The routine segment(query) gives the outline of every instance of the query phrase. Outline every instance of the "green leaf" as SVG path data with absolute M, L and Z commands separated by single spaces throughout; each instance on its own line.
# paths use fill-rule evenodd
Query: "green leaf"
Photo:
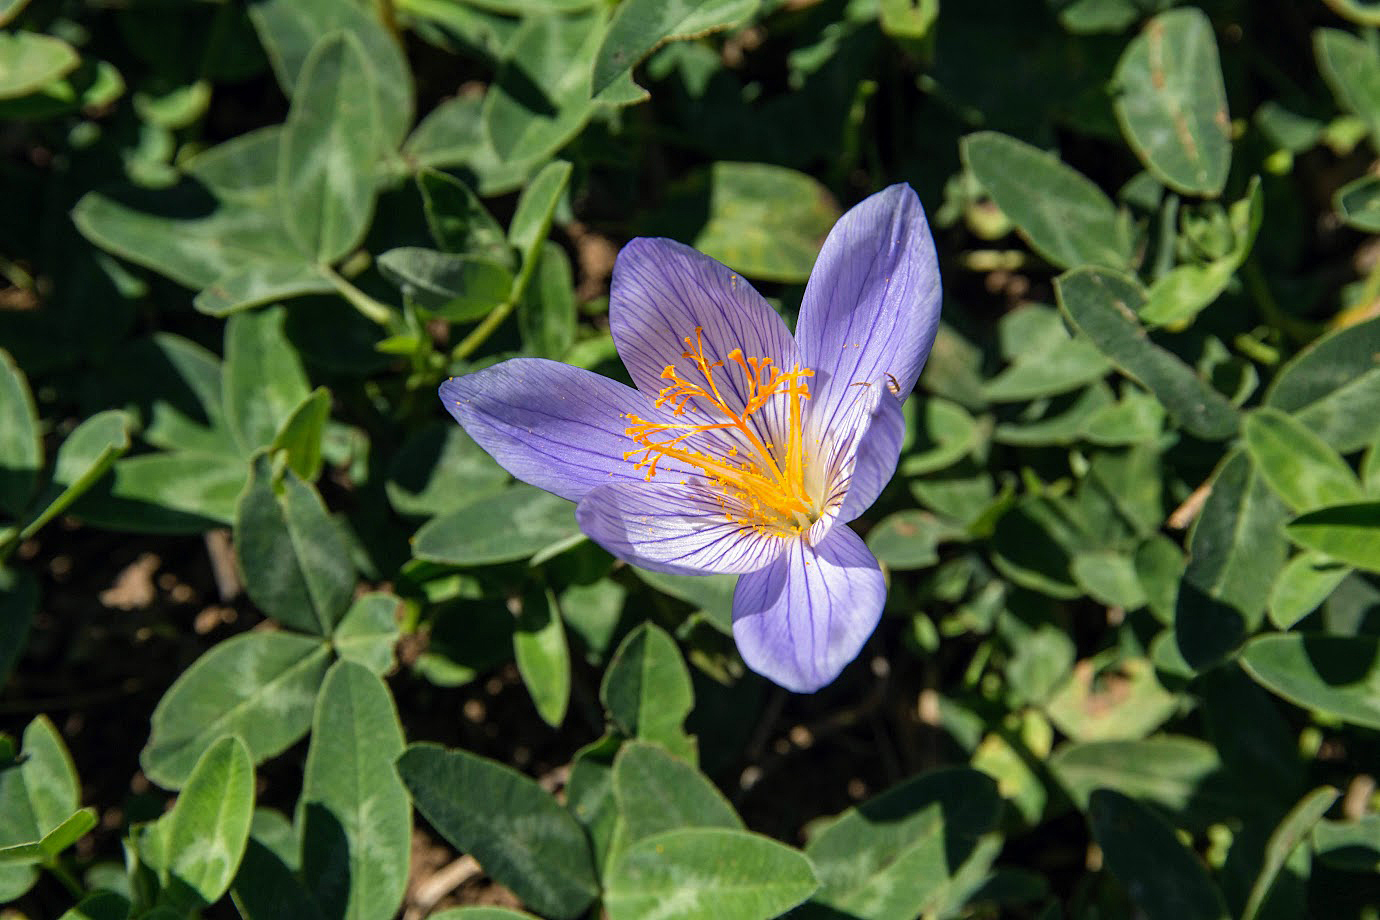
M 484 99 L 481 119 L 498 160 L 512 160 L 521 157 L 553 154 L 579 133 L 594 110 L 590 79 L 594 57 L 603 33 L 604 12 L 591 11 L 571 16 L 539 15 L 527 16 L 505 50 L 504 59 Z
M 690 676 L 675 642 L 665 631 L 650 623 L 644 623 L 632 631 L 621 644 L 609 664 L 600 687 L 600 698 L 614 726 L 625 736 L 660 743 L 673 753 L 692 759 L 694 755 L 693 741 L 685 736 L 681 726 L 693 707 L 694 699 Z
M 507 473 L 456 424 L 449 423 L 422 428 L 414 432 L 396 453 L 389 467 L 385 488 L 391 505 L 400 514 L 419 517 L 428 517 L 456 511 L 480 499 L 490 497 L 505 490 L 511 481 Z
M 392 594 L 372 592 L 360 596 L 351 605 L 337 625 L 331 639 L 335 651 L 341 659 L 357 663 L 381 677 L 394 667 L 394 648 L 400 636 L 397 616 L 400 600 Z
M 122 410 L 108 410 L 91 416 L 75 428 L 58 449 L 53 474 L 53 482 L 44 497 L 46 507 L 24 526 L 19 538 L 27 539 L 47 523 L 64 512 L 110 470 L 115 461 L 129 449 L 132 419 Z
M 378 265 L 383 274 L 396 284 L 413 303 L 452 322 L 469 322 L 482 317 L 508 298 L 513 285 L 513 275 L 506 266 L 486 256 L 448 253 L 414 247 L 391 249 L 379 256 Z
M 1212 883 L 1195 855 L 1176 839 L 1174 829 L 1164 819 L 1133 799 L 1114 790 L 1102 789 L 1090 794 L 1089 820 L 1094 838 L 1102 849 L 1106 866 L 1124 885 L 1133 903 L 1148 920 L 1226 920 L 1227 912 L 1221 894 Z
M 553 728 L 559 728 L 565 717 L 571 691 L 570 654 L 558 606 L 549 590 L 543 593 L 527 592 L 521 614 L 517 619 L 513 642 L 517 667 L 541 718 Z
M 710 0 L 706 3 L 687 0 L 629 0 L 617 8 L 605 34 L 594 62 L 592 85 L 593 93 L 598 94 L 660 46 L 678 39 L 699 38 L 714 32 L 738 26 L 754 15 L 760 5 L 760 0 Z
M 391 766 L 404 750 L 404 737 L 388 687 L 364 666 L 341 660 L 327 674 L 317 702 L 298 812 L 302 841 L 302 875 L 326 915 L 357 920 L 393 916 L 400 908 L 407 882 L 411 840 L 411 808 L 406 789 Z
M 617 805 L 613 784 L 613 762 L 622 742 L 616 735 L 606 734 L 601 738 L 586 745 L 578 751 L 572 760 L 571 770 L 565 789 L 566 807 L 585 830 L 590 841 L 597 874 L 602 878 L 606 873 L 609 858 L 616 840 L 621 840 L 625 826 Z
M 803 918 L 844 916 L 876 918 L 914 918 L 935 911 L 961 865 L 972 856 L 981 836 L 995 829 L 1003 805 L 994 780 L 976 770 L 961 768 L 933 771 L 917 776 L 839 815 L 811 836 L 805 852 L 816 868 L 821 887 L 801 913 Z
M 380 153 L 392 153 L 413 124 L 414 107 L 412 73 L 398 38 L 380 23 L 367 6 L 336 0 L 260 0 L 249 8 L 248 13 L 264 46 L 278 82 L 288 97 L 294 98 L 301 93 L 306 61 L 321 40 L 339 31 L 347 32 L 356 40 L 367 58 L 372 76 L 368 87 L 377 121 L 377 142 Z
M 1228 220 L 1232 233 L 1232 247 L 1226 254 L 1202 264 L 1192 263 L 1179 265 L 1155 281 L 1150 289 L 1147 302 L 1140 312 L 1140 318 L 1147 324 L 1164 326 L 1186 322 L 1210 305 L 1222 294 L 1251 251 L 1263 219 L 1263 194 L 1258 176 L 1253 180 L 1244 198 L 1230 206 Z
M 1163 688 L 1149 659 L 1138 657 L 1116 657 L 1105 653 L 1075 667 L 1069 678 L 1047 702 L 1045 710 L 1050 719 L 1059 730 L 1075 741 L 1087 741 L 1143 738 L 1170 718 L 1178 707 L 1178 700 Z
M 9 747 L 10 758 L 0 757 L 0 848 L 33 843 L 42 854 L 41 840 L 73 816 L 79 806 L 79 783 L 74 765 L 61 737 L 48 719 L 41 715 L 34 718 L 25 729 L 22 737 L 21 758 L 12 760 L 13 748 Z M 36 870 L 26 865 L 7 865 L 0 860 L 0 896 L 11 901 L 24 894 L 37 878 Z M 25 862 L 36 861 L 22 853 L 17 855 Z
M 429 920 L 538 920 L 530 914 L 520 911 L 497 907 L 460 907 L 440 911 L 429 915 Z
M 446 750 L 431 744 L 413 744 L 401 757 L 396 766 L 419 811 L 441 835 L 459 850 L 474 855 L 489 876 L 511 888 L 530 908 L 560 920 L 580 915 L 599 892 L 586 834 L 572 816 L 534 781 L 505 766 L 462 750 Z
M 1176 821 L 1198 830 L 1227 814 L 1235 814 L 1235 803 L 1222 783 L 1222 765 L 1217 752 L 1210 744 L 1197 738 L 1161 735 L 1141 740 L 1093 741 L 1061 745 L 1048 760 L 1050 770 L 1080 809 L 1088 809 L 1090 796 L 1096 789 L 1107 788 L 1157 805 L 1174 815 Z
M 1311 836 L 1312 847 L 1319 861 L 1328 866 L 1351 871 L 1373 874 L 1380 871 L 1380 814 L 1370 813 L 1357 820 L 1339 821 L 1322 820 L 1314 828 Z
M 1246 454 L 1234 451 L 1222 464 L 1212 482 L 1212 489 L 1195 524 L 1189 546 L 1190 558 L 1178 595 L 1175 617 L 1175 633 L 1180 652 L 1192 667 L 1202 670 L 1218 661 L 1261 625 L 1273 582 L 1286 560 L 1287 544 L 1283 529 L 1288 513 Z
M 1304 552 L 1294 557 L 1280 572 L 1271 590 L 1268 608 L 1269 621 L 1280 630 L 1288 630 L 1313 611 L 1323 602 L 1351 571 L 1350 567 L 1322 553 Z
M 669 754 L 659 745 L 638 741 L 623 744 L 614 760 L 612 782 L 619 813 L 625 823 L 624 844 L 629 845 L 654 834 L 685 827 L 716 827 L 743 829 L 744 824 L 728 801 L 706 777 L 691 765 Z
M 565 355 L 575 340 L 578 324 L 573 274 L 569 259 L 562 248 L 548 239 L 543 243 L 535 272 L 534 283 L 528 287 L 519 305 L 517 316 L 525 352 L 538 357 L 558 359 Z
M 1147 22 L 1140 35 L 1128 45 L 1113 76 L 1116 115 L 1128 143 L 1152 175 L 1171 188 L 1185 194 L 1217 197 L 1225 185 L 1231 158 L 1231 128 L 1220 62 L 1211 24 L 1206 15 L 1194 8 L 1180 8 L 1159 14 Z
M 927 511 L 912 509 L 887 515 L 867 535 L 867 547 L 878 560 L 894 570 L 922 569 L 939 562 L 938 546 L 940 540 L 953 536 L 961 535 L 962 531 L 948 525 Z
M 1341 106 L 1365 121 L 1371 133 L 1373 144 L 1380 144 L 1380 56 L 1370 44 L 1358 36 L 1340 29 L 1317 29 L 1313 35 L 1314 50 L 1319 69 Z
M 65 42 L 52 36 L 24 31 L 0 33 L 0 100 L 25 96 L 62 77 L 74 69 L 80 61 L 77 52 Z
M 1348 225 L 1368 233 L 1380 233 L 1380 177 L 1372 176 L 1364 176 L 1341 187 L 1334 195 L 1333 201 L 1335 210 Z
M 72 506 L 71 513 L 87 523 L 108 529 L 135 533 L 176 534 L 199 533 L 233 522 L 237 500 L 246 483 L 247 467 L 243 460 L 232 455 L 189 452 L 146 454 L 116 461 L 109 477 L 96 483 Z
M 1380 571 L 1380 501 L 1333 506 L 1302 515 L 1287 525 L 1288 537 L 1303 547 L 1321 552 L 1341 562 L 1370 571 Z
M 248 458 L 255 450 L 271 443 L 283 424 L 309 395 L 309 385 L 298 354 L 287 337 L 285 329 L 286 312 L 281 306 L 269 309 L 233 315 L 225 324 L 225 358 L 223 391 L 224 413 L 243 455 Z
M 7 351 L 0 349 L 0 509 L 17 518 L 26 508 L 38 485 L 38 474 L 43 462 L 42 446 L 36 409 L 26 378 Z
M 730 575 L 674 575 L 651 572 L 632 565 L 633 571 L 639 579 L 663 593 L 692 605 L 705 614 L 711 623 L 725 633 L 731 633 L 732 602 L 738 576 Z
M 78 903 L 60 916 L 58 920 L 129 920 L 131 909 L 130 901 L 122 894 L 108 890 L 99 890 L 87 895 Z
M 239 267 L 220 277 L 196 295 L 192 303 L 198 311 L 212 316 L 221 317 L 267 304 L 302 296 L 333 293 L 335 288 L 317 265 L 303 260 L 287 260 L 279 261 L 259 260 Z
M 881 0 L 880 9 L 880 24 L 885 33 L 897 39 L 912 41 L 924 39 L 930 32 L 939 14 L 939 0 Z
M 423 168 L 417 174 L 416 181 L 423 198 L 424 212 L 428 228 L 437 246 L 444 252 L 484 256 L 510 269 L 514 267 L 513 253 L 504 232 L 468 185 L 449 175 L 429 168 Z
M 1135 316 L 1145 304 L 1145 294 L 1132 277 L 1095 269 L 1080 269 L 1061 276 L 1054 282 L 1059 304 L 1067 316 L 1121 371 L 1145 384 L 1186 431 L 1207 440 L 1223 440 L 1235 434 L 1240 420 L 1231 404 L 1172 353 L 1150 342 Z
M 518 251 L 523 275 L 530 277 L 536 266 L 542 244 L 547 238 L 556 209 L 570 179 L 573 167 L 568 161 L 557 160 L 544 167 L 523 190 L 518 200 L 508 231 L 508 241 Z
M 168 862 L 163 880 L 164 894 L 172 905 L 186 911 L 215 903 L 227 891 L 243 856 L 253 813 L 255 776 L 250 754 L 239 737 L 222 737 L 198 758 L 172 810 L 159 821 L 166 824 Z
M 804 173 L 775 164 L 717 161 L 706 169 L 697 170 L 670 188 L 666 203 L 640 227 L 641 234 L 693 240 L 691 245 L 748 277 L 789 283 L 806 281 L 824 240 L 839 216 L 838 206 L 825 186 Z
M 48 119 L 82 110 L 90 111 L 102 109 L 113 105 L 125 91 L 125 84 L 118 70 L 108 62 L 87 58 L 66 76 L 42 85 L 36 92 L 17 98 L 0 101 L 0 119 L 31 120 Z
M 985 439 L 985 432 L 978 422 L 960 405 L 941 398 L 913 396 L 902 408 L 907 420 L 907 438 L 899 468 L 902 474 L 909 476 L 921 476 L 950 467 L 975 451 Z
M 338 525 L 331 519 L 315 489 L 289 469 L 284 471 L 280 489 L 275 485 L 271 457 L 261 453 L 253 462 L 250 482 L 238 505 L 235 522 L 235 550 L 248 595 L 264 612 L 295 629 L 328 637 L 349 605 L 356 580 L 349 552 Z
M 281 129 L 275 126 L 244 134 L 190 159 L 185 168 L 188 180 L 166 190 L 123 189 L 85 194 L 72 211 L 72 219 L 83 235 L 102 248 L 193 288 L 205 288 L 253 263 L 280 262 L 293 246 L 279 213 L 277 179 Z
M 199 345 L 173 334 L 159 333 L 149 338 L 132 343 L 123 350 L 122 356 L 130 365 L 140 367 L 141 373 L 114 384 L 112 396 L 135 409 L 142 422 L 141 438 L 151 445 L 168 450 L 202 451 L 209 454 L 235 455 L 239 452 L 224 417 L 220 358 Z
M 1010 365 L 984 385 L 984 397 L 993 402 L 1017 402 L 1061 394 L 1101 379 L 1111 370 L 1111 364 L 1094 345 L 1082 339 L 1068 339 L 1047 350 L 1034 350 L 1021 355 Z
M 980 132 L 964 137 L 959 148 L 964 162 L 996 205 L 1011 220 L 1036 252 L 1057 267 L 1070 268 L 1091 264 L 1115 268 L 1126 268 L 1132 259 L 1129 224 L 1103 192 L 1086 177 L 1061 162 L 1058 157 L 1009 136 L 993 132 Z
M 1363 497 L 1360 482 L 1345 461 L 1307 426 L 1281 411 L 1267 406 L 1248 414 L 1243 425 L 1244 445 L 1256 467 L 1276 493 L 1295 511 L 1306 511 L 1324 506 L 1358 501 Z
M 320 475 L 323 460 L 322 453 L 322 443 L 331 407 L 331 392 L 324 387 L 318 387 L 286 418 L 276 434 L 270 446 L 270 452 L 285 451 L 288 467 L 306 482 L 313 482 Z
M 1314 827 L 1340 795 L 1335 788 L 1323 786 L 1312 791 L 1290 811 L 1271 835 L 1265 850 L 1264 862 L 1250 892 L 1246 905 L 1241 914 L 1241 920 L 1256 920 L 1280 872 L 1298 848 L 1312 832 Z
M 1380 728 L 1380 640 L 1370 636 L 1335 636 L 1291 633 L 1258 637 L 1247 644 L 1241 655 L 1242 667 L 1262 686 L 1296 705 L 1330 715 L 1350 723 L 1371 728 Z
M 527 485 L 516 485 L 500 493 L 471 502 L 459 510 L 433 518 L 418 531 L 413 542 L 414 555 L 420 559 L 452 565 L 475 566 L 526 559 L 545 547 L 578 534 L 571 503 Z M 495 521 L 505 522 L 502 528 L 493 527 Z
M 378 151 L 377 137 L 379 117 L 375 110 L 373 67 L 360 41 L 349 33 L 336 33 L 316 44 L 302 66 L 283 132 L 279 163 L 280 213 L 292 239 L 304 256 L 326 265 L 340 258 L 360 243 L 372 219 L 375 197 L 374 165 Z
M 251 632 L 236 636 L 212 647 L 177 678 L 153 711 L 150 739 L 139 760 L 148 778 L 165 788 L 176 789 L 185 783 L 201 753 L 218 739 L 235 734 L 245 743 L 255 764 L 283 751 L 303 736 L 310 726 L 315 696 L 330 660 L 330 647 L 319 639 L 280 632 Z
M 809 860 L 800 852 L 768 838 L 740 830 L 717 828 L 684 828 L 647 837 L 629 846 L 615 861 L 605 881 L 604 905 L 611 920 L 631 920 L 655 915 L 666 920 L 765 920 L 778 916 L 808 898 L 819 887 Z
M 74 844 L 99 823 L 94 809 L 89 807 L 78 810 L 35 843 L 0 847 L 0 865 L 9 864 L 51 863 L 65 850 Z
M 1315 341 L 1281 368 L 1264 398 L 1264 404 L 1287 412 L 1325 442 L 1342 454 L 1363 448 L 1380 436 L 1380 414 L 1371 410 L 1380 400 L 1380 319 L 1374 319 L 1341 329 Z

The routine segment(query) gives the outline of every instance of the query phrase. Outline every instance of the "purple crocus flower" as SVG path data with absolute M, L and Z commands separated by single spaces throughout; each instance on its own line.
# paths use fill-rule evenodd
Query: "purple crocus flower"
M 470 436 L 515 477 L 578 503 L 576 514 L 581 530 L 611 554 L 649 570 L 674 574 L 738 573 L 733 605 L 733 633 L 746 665 L 789 690 L 810 693 L 830 683 L 858 653 L 880 618 L 887 589 L 878 562 L 848 524 L 869 507 L 894 472 L 904 431 L 900 403 L 913 388 L 936 334 L 941 291 L 934 248 L 921 204 L 911 187 L 900 183 L 868 198 L 843 216 L 827 237 L 805 291 L 794 338 L 781 318 L 745 280 L 715 260 L 668 239 L 635 238 L 620 252 L 613 272 L 609 313 L 612 336 L 637 389 L 574 367 L 543 359 L 514 359 L 440 385 L 441 400 Z

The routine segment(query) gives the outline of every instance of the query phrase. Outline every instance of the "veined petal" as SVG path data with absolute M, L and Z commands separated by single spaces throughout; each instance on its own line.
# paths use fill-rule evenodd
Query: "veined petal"
M 605 485 L 588 493 L 575 510 L 580 529 L 613 555 L 652 571 L 679 574 L 740 573 L 754 571 L 772 563 L 790 541 L 782 537 L 764 534 L 726 517 L 725 512 L 713 496 L 694 486 L 651 483 Z
M 937 328 L 941 295 L 935 249 L 920 201 L 908 185 L 897 184 L 869 197 L 846 213 L 829 233 L 807 285 L 797 325 L 797 338 L 805 364 L 816 371 L 812 387 L 817 410 L 836 411 L 845 401 L 848 387 L 857 382 L 883 380 L 895 385 L 895 394 L 902 400 L 912 390 L 932 346 Z
M 652 400 L 669 384 L 662 374 L 671 365 L 682 379 L 702 387 L 709 383 L 691 360 L 684 357 L 687 337 L 694 341 L 697 328 L 702 328 L 703 351 L 709 362 L 727 361 L 725 367 L 714 372 L 714 382 L 728 406 L 739 412 L 749 399 L 746 375 L 728 356 L 737 349 L 745 359 L 769 359 L 777 370 L 790 371 L 800 360 L 800 353 L 783 320 L 745 279 L 715 260 L 675 241 L 657 238 L 635 238 L 618 255 L 611 280 L 609 321 L 618 352 L 638 388 Z M 751 421 L 768 442 L 785 429 L 786 399 L 775 399 L 753 415 Z
M 812 411 L 806 422 L 807 444 L 822 452 L 812 460 L 809 481 L 810 494 L 819 496 L 819 508 L 824 512 L 808 531 L 807 542 L 818 546 L 836 522 L 846 522 L 855 518 L 874 501 L 894 470 L 904 425 L 896 400 L 881 382 L 864 383 L 850 387 L 841 406 L 834 413 Z M 886 467 L 886 448 L 894 440 L 895 450 Z M 824 428 L 820 420 L 828 418 L 830 428 Z
M 811 693 L 832 682 L 855 657 L 878 624 L 885 598 L 885 582 L 874 556 L 851 529 L 842 525 L 832 528 L 821 544 L 811 547 L 803 540 L 792 540 L 776 561 L 762 570 L 744 575 L 738 582 L 733 601 L 733 633 L 740 652 L 748 667 L 790 691 Z
M 525 358 L 507 361 L 489 368 L 444 382 L 439 389 L 441 401 L 469 435 L 516 478 L 576 502 L 593 488 L 613 482 L 641 482 L 644 477 L 623 454 L 636 446 L 625 433 L 627 423 L 622 414 L 632 411 L 652 414 L 649 402 L 640 392 L 589 371 L 543 359 Z M 668 460 L 662 468 L 675 473 L 676 463 Z
M 857 445 L 847 493 L 838 512 L 838 520 L 845 523 L 854 520 L 871 506 L 892 477 L 898 461 L 905 428 L 901 401 L 887 392 L 881 392 L 879 401 L 872 413 L 870 424 Z

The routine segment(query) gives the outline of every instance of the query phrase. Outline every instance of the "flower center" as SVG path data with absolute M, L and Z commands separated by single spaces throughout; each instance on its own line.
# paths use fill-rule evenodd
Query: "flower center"
M 701 471 L 715 487 L 726 518 L 767 533 L 798 533 L 818 517 L 805 486 L 806 459 L 801 417 L 803 401 L 811 398 L 806 380 L 814 371 L 797 365 L 787 372 L 774 367 L 769 357 L 745 357 L 740 349 L 732 349 L 723 360 L 711 362 L 704 353 L 702 327 L 696 327 L 693 338 L 684 338 L 688 350 L 682 354 L 704 375 L 704 385 L 683 380 L 675 365 L 668 365 L 660 375 L 669 384 L 660 390 L 654 406 L 670 408 L 673 421 L 649 422 L 632 413 L 624 416 L 630 424 L 625 433 L 640 446 L 623 454 L 651 481 L 662 458 L 669 457 Z M 764 441 L 758 425 L 748 421 L 774 398 L 787 399 L 785 444 Z M 726 400 L 713 372 L 722 369 L 727 377 L 732 367 L 740 371 L 748 390 L 740 410 Z M 686 410 L 693 410 L 702 420 L 691 420 Z M 709 432 L 726 432 L 729 437 L 715 437 Z

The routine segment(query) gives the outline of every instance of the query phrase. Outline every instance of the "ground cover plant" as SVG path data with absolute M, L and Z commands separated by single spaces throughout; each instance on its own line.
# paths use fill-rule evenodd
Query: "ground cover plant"
M 0 916 L 32 918 L 774 918 L 1377 918 L 1380 910 L 1380 304 L 1380 6 L 1368 0 L 704 0 L 253 0 L 242 2 L 0 0 Z M 743 439 L 686 455 L 667 418 L 640 404 L 585 443 L 557 425 L 633 385 L 732 415 Z M 730 548 L 681 566 L 633 539 L 637 522 L 702 541 L 676 462 L 715 485 L 701 518 L 723 510 Z M 561 440 L 673 505 L 620 517 L 566 452 L 537 465 L 529 449 Z M 699 331 L 705 301 L 728 290 L 771 348 Z M 805 637 L 777 628 L 823 597 L 844 626 Z M 493 380 L 528 384 L 542 367 L 541 403 L 515 383 L 525 416 L 495 413 Z M 628 325 L 667 289 L 689 328 Z M 808 552 L 847 540 L 847 590 Z M 839 315 L 858 319 L 862 341 L 821 333 Z M 740 382 L 739 403 L 709 385 L 711 368 Z

